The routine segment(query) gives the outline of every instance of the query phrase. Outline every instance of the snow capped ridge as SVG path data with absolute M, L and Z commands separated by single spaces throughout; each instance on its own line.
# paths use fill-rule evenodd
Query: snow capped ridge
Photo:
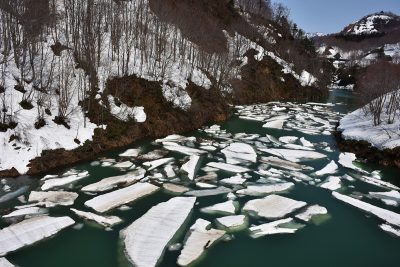
M 370 35 L 384 33 L 384 28 L 394 23 L 400 23 L 400 18 L 392 13 L 381 12 L 377 13 L 371 14 L 364 17 L 358 21 L 346 27 L 342 32 L 345 35 Z

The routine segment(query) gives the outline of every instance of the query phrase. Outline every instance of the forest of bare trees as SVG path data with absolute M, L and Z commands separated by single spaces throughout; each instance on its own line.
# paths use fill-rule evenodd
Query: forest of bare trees
M 97 0 L 39 0 L 32 4 L 32 0 L 2 0 L 0 6 L 0 65 L 1 69 L 0 90 L 0 108 L 1 126 L 3 130 L 15 126 L 14 112 L 18 109 L 37 109 L 35 127 L 39 128 L 44 125 L 47 117 L 54 116 L 54 121 L 67 127 L 69 118 L 81 102 L 84 115 L 90 112 L 91 103 L 96 95 L 104 89 L 107 79 L 114 77 L 120 77 L 134 74 L 144 78 L 167 82 L 178 75 L 207 87 L 209 82 L 207 75 L 212 76 L 216 87 L 222 90 L 229 88 L 229 81 L 239 75 L 239 68 L 232 67 L 232 62 L 243 56 L 244 52 L 252 47 L 252 41 L 239 34 L 231 35 L 225 34 L 230 47 L 226 52 L 214 53 L 205 51 L 184 36 L 177 25 L 162 21 L 151 11 L 147 0 L 123 1 Z M 299 45 L 289 49 L 281 49 L 278 53 L 295 66 L 298 71 L 309 69 L 318 73 L 321 67 L 321 61 L 307 61 L 301 51 L 305 41 L 304 33 L 288 20 L 289 10 L 280 4 L 273 4 L 268 0 L 240 0 L 234 4 L 242 6 L 242 11 L 257 14 L 286 30 L 289 37 L 288 42 L 299 40 Z M 5 90 L 11 86 L 23 96 L 16 107 L 14 95 Z M 175 81 L 175 86 L 180 87 L 181 83 Z
M 357 79 L 358 81 L 357 90 L 359 94 L 359 100 L 361 105 L 364 106 L 364 111 L 368 116 L 368 114 L 372 115 L 375 126 L 382 124 L 382 117 L 388 118 L 384 123 L 392 124 L 397 119 L 399 119 L 400 101 L 400 65 L 395 64 L 384 61 L 379 61 L 379 62 L 368 67 L 366 69 Z

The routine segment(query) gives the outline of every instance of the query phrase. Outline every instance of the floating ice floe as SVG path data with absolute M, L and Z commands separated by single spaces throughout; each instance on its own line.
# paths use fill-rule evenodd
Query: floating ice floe
M 256 163 L 257 159 L 257 155 L 253 148 L 249 145 L 244 143 L 233 143 L 221 151 L 225 156 L 226 158 L 226 162 L 229 164 L 239 164 L 245 162 L 249 162 Z
M 314 147 L 314 145 L 303 137 L 301 138 L 299 139 L 301 140 L 299 140 L 302 145 L 302 146 L 307 147 Z
M 324 183 L 321 184 L 320 187 L 323 188 L 334 191 L 341 188 L 341 181 L 340 177 L 334 176 L 329 176 Z
M 28 191 L 29 187 L 30 186 L 22 186 L 22 187 L 14 191 L 7 193 L 4 195 L 0 197 L 0 203 L 6 202 L 10 200 L 18 197 L 22 195 L 27 191 Z
M 309 160 L 326 158 L 327 156 L 318 152 L 312 151 L 301 150 L 281 149 L 269 148 L 271 149 L 265 149 L 259 148 L 260 151 L 268 153 L 282 158 L 293 162 L 300 162 L 304 160 Z
M 213 214 L 221 214 L 228 215 L 235 214 L 238 206 L 238 203 L 234 201 L 230 200 L 227 201 L 223 203 L 220 203 L 207 207 L 201 209 L 201 212 Z
M 47 207 L 64 206 L 69 206 L 73 205 L 75 201 L 78 197 L 78 194 L 74 192 L 56 191 L 47 191 L 43 192 L 39 191 L 32 191 L 29 196 L 28 201 L 31 202 L 38 202 L 38 205 L 43 205 Z
M 164 148 L 170 151 L 172 151 L 177 152 L 182 154 L 191 156 L 192 155 L 199 155 L 207 153 L 207 151 L 202 150 L 185 146 L 180 145 L 175 143 L 169 142 L 165 143 L 164 144 Z
M 150 152 L 149 152 L 145 154 L 139 155 L 137 158 L 137 159 L 142 160 L 148 160 L 148 161 L 160 159 L 166 156 L 169 152 L 164 150 L 155 150 Z
M 400 188 L 390 183 L 376 178 L 366 176 L 363 176 L 359 177 L 359 179 L 365 182 L 376 186 L 385 188 L 393 190 L 400 190 Z
M 191 264 L 197 260 L 204 252 L 207 249 L 215 242 L 224 237 L 225 231 L 214 229 L 208 229 L 212 224 L 208 221 L 202 219 L 198 219 L 191 227 L 187 236 L 186 241 L 180 254 L 177 260 L 178 266 L 187 266 Z
M 277 129 L 282 129 L 285 122 L 285 120 L 280 119 L 278 120 L 270 121 L 264 124 L 263 126 L 264 128 Z
M 86 212 L 75 209 L 71 209 L 76 215 L 84 219 L 96 222 L 104 227 L 111 227 L 118 224 L 122 223 L 122 221 L 119 217 L 115 216 L 101 216 L 90 212 Z
M 84 186 L 81 190 L 85 192 L 102 192 L 110 190 L 117 187 L 121 185 L 125 186 L 130 185 L 139 181 L 144 178 L 146 172 L 144 169 L 140 168 L 139 169 L 119 176 L 115 176 L 106 178 L 103 179 L 98 182 Z
M 400 193 L 397 191 L 396 191 L 392 190 L 394 191 L 384 192 L 370 192 L 369 195 L 370 196 L 374 198 L 379 199 L 386 204 L 392 206 L 398 206 L 400 202 Z
M 306 181 L 308 182 L 314 180 L 311 177 L 301 172 L 294 171 L 290 171 L 292 172 L 289 172 L 290 176 L 296 181 Z
M 296 142 L 299 138 L 295 136 L 282 136 L 284 137 L 280 137 L 278 140 L 283 143 L 288 144 L 292 144 Z
M 291 227 L 286 227 L 281 225 L 289 224 L 293 222 L 293 218 L 286 218 L 288 219 L 283 219 L 264 224 L 257 226 L 250 227 L 249 229 L 251 232 L 251 237 L 253 238 L 257 238 L 268 235 L 279 234 L 290 234 L 294 233 L 299 229 L 303 227 L 303 225 L 295 225 Z
M 172 135 L 170 135 L 162 139 L 156 139 L 155 141 L 156 143 L 173 142 L 182 142 L 189 141 L 193 142 L 197 140 L 196 139 L 195 137 L 188 137 L 180 135 L 174 134 Z
M 175 197 L 166 202 L 161 203 L 153 207 L 146 213 L 121 232 L 121 237 L 123 241 L 125 249 L 124 250 L 129 261 L 134 265 L 140 267 L 145 267 L 156 266 L 161 259 L 166 247 L 171 241 L 175 235 L 186 221 L 190 214 L 197 199 L 193 197 Z
M 224 229 L 226 229 L 230 231 L 240 230 L 246 227 L 248 223 L 248 220 L 246 216 L 244 215 L 230 215 L 232 216 L 227 216 L 216 219 L 217 224 L 221 225 Z
M 182 165 L 181 169 L 180 170 L 186 174 L 190 180 L 193 180 L 195 177 L 198 166 L 199 165 L 200 157 L 199 155 L 191 155 L 189 161 Z
M 372 214 L 385 221 L 393 225 L 400 227 L 400 214 L 378 207 L 375 206 L 357 199 L 344 195 L 341 194 L 337 192 L 333 192 L 332 194 L 335 198 L 362 210 Z
M 243 167 L 230 164 L 218 162 L 211 162 L 207 164 L 207 166 L 219 169 L 225 171 L 235 173 L 242 173 L 250 171 L 248 168 L 245 168 Z
M 207 174 L 196 178 L 196 181 L 200 182 L 204 182 L 215 181 L 218 179 L 218 174 L 212 171 L 213 172 L 208 172 Z M 203 171 L 206 171 L 205 168 L 202 168 Z M 216 171 L 219 169 L 215 169 Z
M 311 147 L 306 147 L 301 145 L 293 144 L 285 144 L 282 146 L 288 149 L 301 150 L 312 151 L 316 150 L 315 149 Z
M 42 215 L 47 213 L 47 209 L 45 209 L 37 207 L 26 207 L 28 208 L 24 208 L 18 209 L 8 214 L 2 216 L 2 218 L 10 218 L 26 216 L 31 216 L 29 217 L 35 216 Z
M 54 235 L 63 229 L 72 225 L 76 222 L 69 217 L 57 217 L 42 216 L 38 217 L 35 217 L 7 227 L 0 230 L 0 256 L 4 256 L 11 252 L 15 251 L 19 249 L 33 244 L 37 242 L 50 237 Z
M 235 193 L 242 195 L 257 196 L 264 196 L 268 194 L 280 192 L 288 190 L 294 186 L 294 183 L 288 182 L 286 183 L 265 184 L 259 185 L 251 185 L 247 186 L 247 188 L 239 190 Z
M 308 166 L 298 164 L 291 161 L 284 160 L 276 157 L 261 157 L 260 162 L 268 164 L 272 166 L 282 168 L 287 170 L 296 171 L 309 170 L 313 170 L 313 168 Z
M 0 267 L 15 267 L 15 265 L 14 265 L 5 258 L 1 257 L 0 260 Z
M 196 182 L 196 186 L 200 188 L 205 188 L 209 189 L 210 188 L 216 188 L 217 186 L 217 185 L 201 182 Z
M 316 174 L 314 175 L 321 176 L 329 174 L 333 174 L 336 173 L 338 169 L 338 165 L 332 160 L 331 162 L 322 169 L 314 173 Z
M 124 162 L 120 162 L 113 165 L 114 168 L 123 169 L 127 169 L 135 167 L 135 165 L 130 161 L 122 161 Z
M 166 158 L 154 160 L 155 161 L 145 162 L 144 161 L 143 166 L 147 167 L 149 171 L 159 167 L 165 165 L 174 161 L 175 159 L 171 157 L 172 158 Z
M 355 170 L 362 173 L 367 173 L 367 172 L 356 166 L 352 163 L 357 159 L 356 154 L 344 152 L 346 153 L 341 153 L 339 156 L 339 161 L 338 161 L 343 167 Z
M 389 224 L 381 224 L 379 227 L 383 230 L 389 233 L 398 237 L 400 237 L 400 230 L 399 228 L 395 228 Z
M 254 213 L 259 216 L 269 219 L 278 219 L 283 217 L 292 212 L 305 206 L 307 203 L 300 201 L 298 201 L 288 198 L 277 195 L 270 195 L 262 199 L 257 199 L 248 201 L 243 208 L 243 211 Z
M 107 193 L 93 198 L 85 202 L 85 206 L 89 207 L 93 209 L 98 212 L 103 213 L 120 206 L 134 201 L 140 198 L 148 195 L 153 193 L 160 188 L 149 183 L 138 183 L 128 187 Z
M 174 194 L 182 194 L 190 190 L 186 187 L 181 185 L 178 185 L 170 183 L 164 183 L 163 186 L 164 190 L 165 190 Z
M 326 208 L 318 205 L 315 205 L 308 207 L 305 211 L 297 215 L 296 214 L 296 218 L 306 222 L 310 221 L 314 216 L 323 215 L 327 214 L 328 212 Z
M 136 157 L 140 154 L 141 150 L 139 149 L 129 149 L 124 152 L 118 155 L 121 157 Z
M 89 176 L 89 173 L 86 171 L 84 172 L 65 177 L 52 179 L 45 180 L 43 185 L 41 187 L 42 190 L 45 191 L 49 190 L 54 188 L 61 187 L 74 183 L 83 179 Z
M 238 174 L 238 175 L 230 177 L 231 178 L 226 178 L 221 180 L 220 183 L 224 184 L 235 185 L 240 185 L 244 183 L 247 179 L 242 176 L 243 175 Z
M 228 188 L 221 186 L 214 189 L 200 190 L 193 190 L 185 193 L 185 195 L 189 196 L 202 197 L 218 195 L 225 194 L 232 192 L 232 190 Z

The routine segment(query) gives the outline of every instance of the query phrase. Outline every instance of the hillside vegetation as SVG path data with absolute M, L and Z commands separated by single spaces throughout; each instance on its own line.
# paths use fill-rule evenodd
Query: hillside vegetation
M 188 131 L 210 121 L 225 119 L 229 112 L 229 104 L 251 103 L 285 99 L 295 100 L 318 99 L 326 94 L 325 87 L 329 80 L 329 63 L 317 56 L 313 45 L 288 17 L 288 11 L 283 5 L 274 5 L 267 1 L 242 0 L 238 1 L 140 0 L 132 1 L 86 0 L 6 0 L 0 2 L 0 124 L 1 154 L 9 156 L 0 160 L 0 170 L 12 175 L 29 172 L 36 173 L 59 165 L 63 156 L 63 164 L 89 158 L 98 152 L 125 145 L 146 136 L 159 136 L 174 132 Z M 18 157 L 21 164 L 17 167 L 14 161 Z M 79 152 L 65 152 L 76 148 Z

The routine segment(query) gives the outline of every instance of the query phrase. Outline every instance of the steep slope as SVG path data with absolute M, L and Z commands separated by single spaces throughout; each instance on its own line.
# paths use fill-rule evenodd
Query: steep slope
M 318 58 L 314 51 L 306 47 L 303 39 L 293 38 L 289 27 L 259 13 L 259 9 L 250 9 L 246 1 L 224 1 L 157 0 L 119 1 L 94 0 L 84 1 L 40 0 L 37 4 L 27 0 L 13 1 L 1 1 L 1 28 L 0 59 L 1 65 L 0 102 L 1 110 L 0 132 L 1 146 L 0 171 L 2 175 L 34 174 L 43 172 L 49 169 L 91 158 L 103 151 L 127 145 L 142 138 L 192 130 L 208 122 L 224 120 L 229 114 L 229 104 L 237 104 L 286 99 L 295 100 L 316 99 L 324 96 L 325 74 L 319 71 L 327 63 Z

